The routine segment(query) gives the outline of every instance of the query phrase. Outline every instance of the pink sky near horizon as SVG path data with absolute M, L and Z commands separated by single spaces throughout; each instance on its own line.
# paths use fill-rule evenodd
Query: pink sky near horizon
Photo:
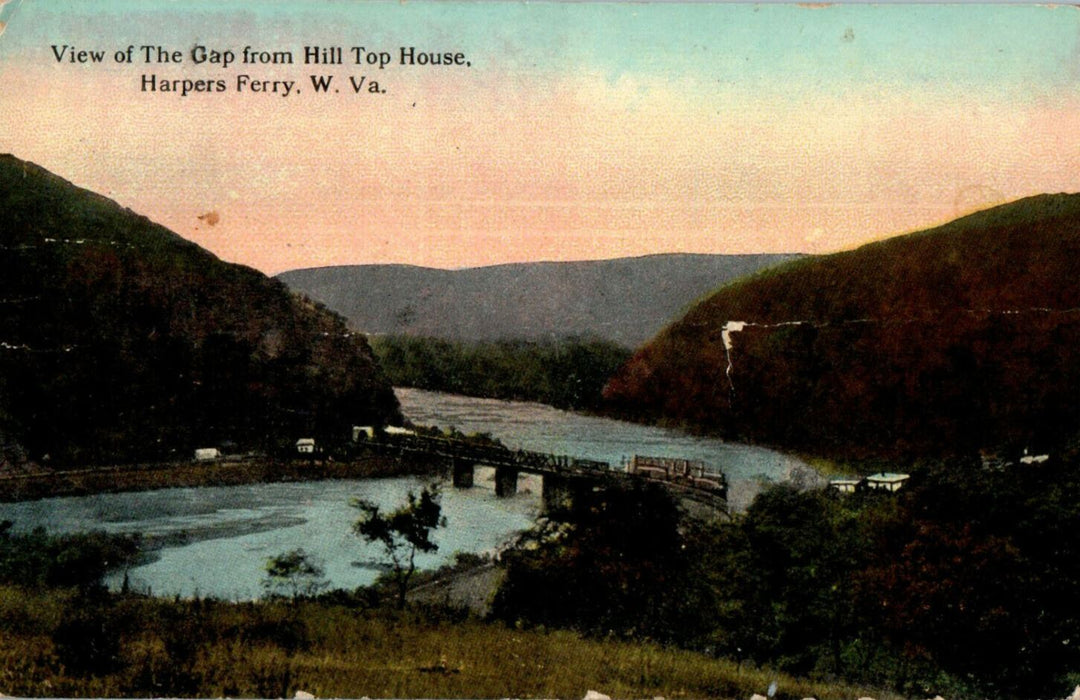
M 1010 96 L 933 89 L 893 91 L 877 84 L 839 97 L 793 91 L 710 86 L 680 76 L 611 79 L 586 72 L 556 76 L 507 75 L 491 70 L 452 86 L 440 77 L 384 76 L 395 92 L 385 97 L 173 96 L 138 92 L 138 70 L 72 70 L 65 65 L 0 65 L 0 97 L 5 113 L 20 115 L 20 129 L 0 140 L 4 149 L 128 206 L 227 259 L 273 274 L 290 269 L 338 264 L 397 263 L 453 268 L 539 260 L 582 260 L 664 253 L 829 252 L 946 221 L 976 208 L 1043 192 L 1080 191 L 1080 91 L 1049 93 L 1022 102 Z

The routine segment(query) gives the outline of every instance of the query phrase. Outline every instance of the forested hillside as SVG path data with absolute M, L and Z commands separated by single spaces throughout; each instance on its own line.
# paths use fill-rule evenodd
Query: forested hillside
M 543 341 L 456 342 L 442 339 L 405 336 L 374 336 L 371 345 L 393 385 L 481 397 L 540 402 L 564 409 L 595 410 L 602 406 L 602 390 L 607 380 L 630 355 L 629 351 L 611 342 L 573 338 Z
M 983 211 L 931 230 L 874 243 L 852 251 L 796 261 L 732 283 L 703 302 L 637 352 L 605 388 L 609 408 L 625 415 L 686 425 L 709 432 L 819 452 L 852 456 L 936 455 L 987 450 L 1045 449 L 1073 438 L 1080 425 L 1080 261 L 1080 195 L 1042 195 Z
M 8 463 L 29 459 L 53 464 L 88 463 L 189 456 L 191 448 L 228 442 L 240 447 L 263 446 L 303 435 L 344 436 L 352 423 L 381 423 L 399 418 L 398 405 L 363 336 L 347 330 L 342 319 L 312 302 L 296 297 L 281 283 L 251 269 L 223 262 L 194 244 L 103 197 L 77 187 L 39 167 L 8 155 L 0 157 L 0 394 L 0 430 Z

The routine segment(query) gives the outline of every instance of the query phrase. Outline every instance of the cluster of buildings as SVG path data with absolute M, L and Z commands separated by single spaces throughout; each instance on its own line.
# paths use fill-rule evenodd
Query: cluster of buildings
M 862 490 L 877 490 L 889 492 L 895 492 L 901 489 L 909 479 L 911 475 L 904 473 L 881 472 L 864 477 L 838 478 L 830 480 L 828 488 L 843 493 L 852 493 Z
M 881 472 L 864 477 L 837 478 L 829 480 L 829 488 L 840 493 L 852 493 L 863 490 L 876 490 L 895 492 L 901 489 L 910 478 L 908 474 L 902 473 Z M 984 470 L 999 471 L 1014 467 L 1030 467 L 1044 464 L 1051 459 L 1049 453 L 1033 454 L 1026 448 L 1020 456 L 1007 457 L 995 452 L 985 452 L 980 453 L 981 465 Z
M 220 460 L 224 458 L 220 449 L 216 447 L 206 447 L 194 449 L 194 462 L 210 462 Z M 352 439 L 354 443 L 363 440 L 375 440 L 377 428 L 371 426 L 352 426 Z M 302 456 L 314 455 L 316 451 L 316 442 L 314 438 L 302 437 L 295 442 L 296 454 Z M 386 426 L 380 430 L 385 435 L 397 436 L 404 435 L 416 435 L 415 430 L 394 426 Z

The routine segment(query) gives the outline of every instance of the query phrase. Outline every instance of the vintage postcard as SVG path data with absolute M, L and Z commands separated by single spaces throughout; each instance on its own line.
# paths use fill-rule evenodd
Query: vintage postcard
M 1080 698 L 1080 64 L 1080 12 L 1070 5 L 858 4 L 135 1 L 0 0 L 0 695 L 121 697 L 1008 698 Z

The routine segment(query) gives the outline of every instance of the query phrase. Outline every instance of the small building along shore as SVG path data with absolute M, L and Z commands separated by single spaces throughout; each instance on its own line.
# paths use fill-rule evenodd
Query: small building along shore
M 911 477 L 905 473 L 880 472 L 864 477 L 839 478 L 830 480 L 829 488 L 843 494 L 852 493 L 862 490 L 876 490 L 890 492 L 900 491 Z
M 829 481 L 829 487 L 841 493 L 854 493 L 865 480 L 861 478 L 851 478 L 847 479 L 833 479 Z
M 904 486 L 910 477 L 907 473 L 901 473 L 881 472 L 866 477 L 866 484 L 867 488 L 892 492 L 897 491 Z
M 221 453 L 219 449 L 215 447 L 211 447 L 207 448 L 196 448 L 194 451 L 194 458 L 196 462 L 214 461 L 221 458 Z

